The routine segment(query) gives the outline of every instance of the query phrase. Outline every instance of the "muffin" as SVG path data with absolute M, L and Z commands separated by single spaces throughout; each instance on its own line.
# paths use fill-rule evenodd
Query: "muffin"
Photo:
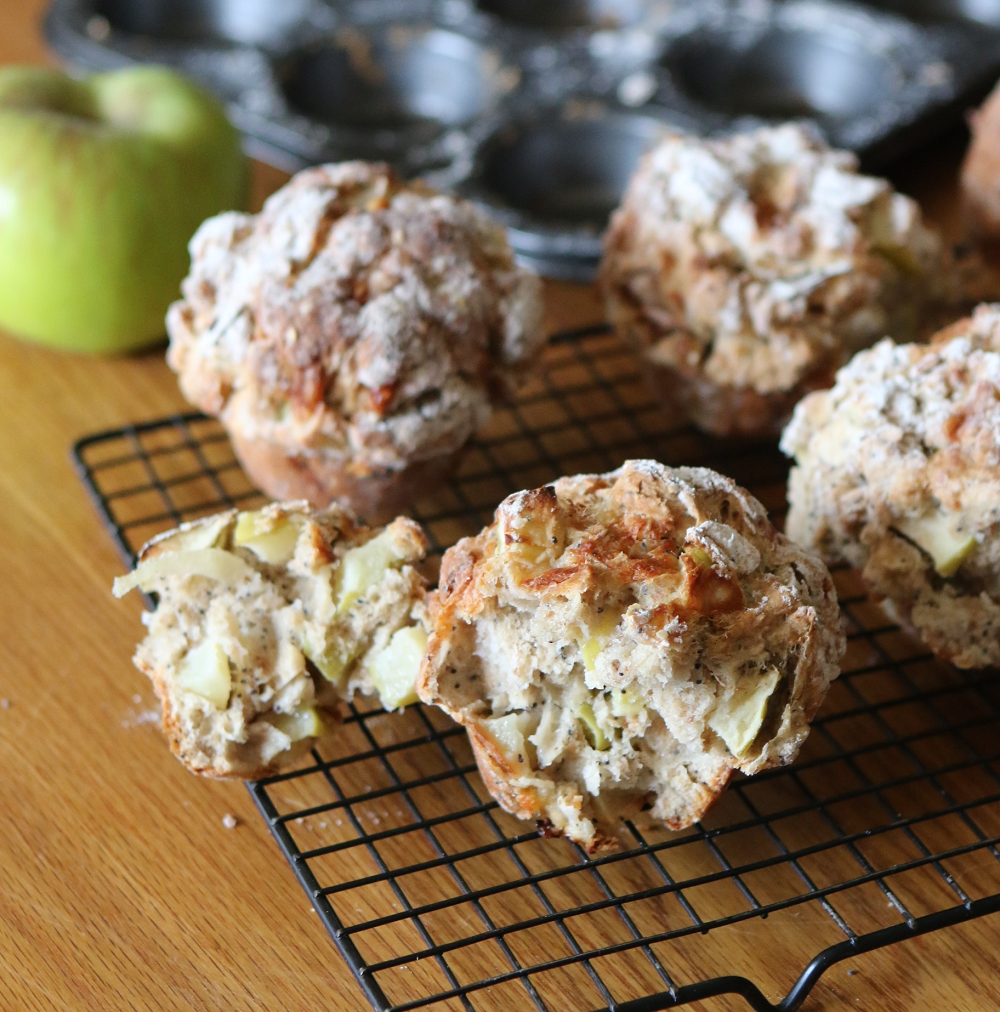
M 916 336 L 923 311 L 936 301 L 953 298 L 951 271 L 939 236 L 923 224 L 918 206 L 883 180 L 859 174 L 854 155 L 829 149 L 812 130 L 794 123 L 714 140 L 670 135 L 642 161 L 607 232 L 600 278 L 609 319 L 645 362 L 667 410 L 718 436 L 776 436 L 795 403 L 809 390 L 829 386 L 838 367 L 857 351 L 889 333 L 909 338 Z
M 167 316 L 169 359 L 185 396 L 200 409 L 221 419 L 250 478 L 273 499 L 303 498 L 318 508 L 337 500 L 373 522 L 382 522 L 448 477 L 473 434 L 531 366 L 542 347 L 540 282 L 515 264 L 505 232 L 464 201 L 398 179 L 386 165 L 353 162 L 307 169 L 271 197 L 258 216 L 226 213 L 204 223 L 190 243 L 192 268 Z
M 776 533 L 759 502 L 729 479 L 703 468 L 669 468 L 653 461 L 635 460 L 608 474 L 560 478 L 554 485 L 510 495 L 497 509 L 494 523 L 445 552 L 439 589 L 430 597 L 431 634 L 416 689 L 422 701 L 439 706 L 466 727 L 485 785 L 505 810 L 594 851 L 613 846 L 622 820 L 640 812 L 677 830 L 689 826 L 717 799 L 735 770 L 749 774 L 793 760 L 837 670 L 844 642 L 833 584 L 823 563 Z
M 968 225 L 974 237 L 995 242 L 1000 241 L 1000 85 L 990 95 L 981 108 L 970 117 L 972 139 L 962 167 L 961 176 L 962 197 Z
M 887 339 L 855 357 L 838 375 L 832 390 L 811 394 L 797 407 L 780 445 L 795 461 L 789 480 L 788 534 L 802 546 L 817 550 L 829 561 L 845 561 L 862 570 L 865 582 L 891 618 L 902 623 L 940 657 L 962 667 L 1000 665 L 1000 306 L 988 304 L 936 336 L 930 345 L 898 345 Z
M 148 632 L 136 650 L 133 663 L 150 678 L 162 708 L 162 726 L 174 754 L 193 772 L 213 777 L 259 778 L 290 762 L 335 728 L 341 704 L 356 692 L 378 696 L 388 710 L 415 701 L 414 684 L 426 642 L 425 581 L 417 569 L 427 550 L 426 536 L 415 522 L 401 517 L 379 531 L 360 525 L 336 505 L 316 513 L 302 502 L 270 505 L 254 513 L 230 511 L 184 525 L 151 541 L 141 550 L 135 571 L 115 581 L 116 597 L 136 587 L 155 596 L 156 608 L 142 616 Z

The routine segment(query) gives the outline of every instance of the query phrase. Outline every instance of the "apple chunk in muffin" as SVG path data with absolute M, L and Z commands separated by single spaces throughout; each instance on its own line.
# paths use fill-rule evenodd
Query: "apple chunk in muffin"
M 361 525 L 339 507 L 314 512 L 304 503 L 272 504 L 252 513 L 231 511 L 191 523 L 153 540 L 142 549 L 136 569 L 114 583 L 117 597 L 136 587 L 156 595 L 156 608 L 142 617 L 149 632 L 135 653 L 134 664 L 150 678 L 162 705 L 163 728 L 174 752 L 191 771 L 218 777 L 258 777 L 293 759 L 336 726 L 341 703 L 357 692 L 378 697 L 386 708 L 394 709 L 416 701 L 414 686 L 425 642 L 425 580 L 416 567 L 426 556 L 427 540 L 417 523 L 401 517 L 379 531 Z
M 1000 665 L 1000 305 L 982 305 L 968 318 L 954 323 L 925 344 L 896 344 L 888 339 L 858 355 L 837 374 L 833 389 L 810 395 L 797 407 L 780 445 L 794 460 L 789 482 L 787 531 L 796 541 L 819 552 L 830 561 L 855 565 L 883 609 L 940 657 L 966 669 Z
M 833 677 L 844 646 L 835 594 L 825 565 L 775 532 L 758 502 L 728 479 L 704 469 L 672 469 L 651 461 L 630 461 L 614 473 L 561 478 L 553 486 L 517 493 L 500 504 L 494 524 L 445 553 L 439 589 L 430 597 L 431 634 L 416 691 L 466 726 L 486 785 L 504 808 L 594 850 L 613 845 L 619 820 L 644 808 L 671 828 L 684 828 L 699 818 L 719 795 L 735 769 L 751 774 L 794 758 Z

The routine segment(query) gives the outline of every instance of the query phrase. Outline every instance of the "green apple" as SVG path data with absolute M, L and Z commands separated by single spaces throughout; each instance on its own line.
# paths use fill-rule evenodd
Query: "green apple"
M 916 518 L 903 518 L 896 522 L 895 527 L 930 556 L 939 575 L 947 579 L 956 574 L 978 543 L 975 535 L 960 529 L 956 518 L 940 511 L 932 515 Z
M 418 626 L 404 627 L 394 633 L 387 646 L 370 660 L 367 669 L 385 710 L 393 710 L 418 702 L 415 686 L 427 644 L 427 633 Z
M 253 575 L 255 571 L 238 556 L 219 548 L 185 549 L 160 553 L 139 563 L 133 571 L 114 580 L 113 595 L 119 598 L 137 587 L 145 592 L 152 590 L 157 579 L 168 576 L 199 576 L 232 586 Z
M 333 638 L 325 647 L 317 646 L 306 637 L 300 645 L 303 653 L 312 662 L 328 681 L 337 686 L 342 687 L 345 680 L 345 674 L 348 667 L 355 658 L 355 654 L 340 640 Z
M 708 721 L 708 726 L 720 736 L 734 757 L 742 758 L 754 741 L 765 719 L 768 703 L 780 680 L 778 669 L 770 668 L 754 683 L 743 677 L 735 689 L 730 700 L 718 705 Z
M 177 685 L 183 690 L 194 693 L 209 701 L 215 709 L 222 710 L 226 709 L 232 689 L 232 683 L 229 659 L 221 645 L 214 640 L 208 639 L 199 644 L 188 653 L 177 675 Z
M 187 243 L 203 219 L 221 211 L 244 207 L 249 172 L 238 134 L 217 101 L 195 84 L 166 67 L 135 67 L 76 81 L 57 70 L 38 67 L 0 67 L 0 329 L 46 344 L 91 353 L 122 353 L 157 341 L 164 334 L 164 314 L 188 268 Z
M 640 716 L 646 708 L 644 696 L 631 687 L 610 689 L 610 705 L 611 713 L 616 717 L 627 719 Z
M 584 727 L 585 734 L 589 743 L 595 750 L 604 751 L 610 748 L 611 741 L 596 719 L 592 706 L 589 702 L 582 702 L 580 706 L 578 712 Z
M 325 713 L 313 707 L 307 707 L 288 713 L 271 713 L 264 715 L 264 720 L 289 737 L 293 743 L 308 738 L 319 737 L 331 730 L 334 725 Z
M 302 518 L 294 515 L 275 519 L 264 516 L 263 511 L 239 512 L 234 532 L 234 542 L 236 546 L 249 548 L 264 564 L 279 565 L 288 563 L 294 555 L 302 525 Z
M 344 556 L 340 564 L 337 606 L 337 614 L 344 614 L 359 598 L 383 579 L 391 569 L 400 567 L 405 560 L 399 556 L 394 543 L 392 532 L 386 530 L 363 545 L 349 550 Z
M 534 744 L 527 739 L 534 733 L 537 723 L 528 712 L 516 712 L 501 717 L 481 720 L 479 725 L 493 740 L 513 769 L 518 772 L 526 772 L 537 766 L 537 754 Z

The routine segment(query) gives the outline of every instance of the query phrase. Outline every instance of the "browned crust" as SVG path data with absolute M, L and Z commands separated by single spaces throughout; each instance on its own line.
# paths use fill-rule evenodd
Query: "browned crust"
M 649 332 L 650 326 L 636 306 L 617 288 L 608 287 L 605 303 L 609 318 L 620 337 L 628 343 L 643 364 L 646 381 L 666 415 L 690 421 L 704 431 L 717 436 L 747 438 L 778 437 L 797 403 L 809 392 L 832 386 L 838 364 L 832 358 L 820 361 L 789 390 L 762 393 L 748 386 L 740 387 L 721 385 L 706 377 L 697 366 L 685 369 L 657 361 L 648 354 L 654 337 Z
M 699 801 L 688 808 L 687 814 L 683 817 L 667 819 L 662 823 L 672 830 L 677 831 L 689 828 L 702 819 L 717 803 L 724 793 L 735 772 L 735 767 L 729 767 L 709 782 L 700 782 L 695 785 L 698 789 Z
M 740 636 L 740 615 L 745 603 L 739 582 L 696 565 L 688 555 L 678 561 L 675 555 L 678 518 L 673 517 L 675 506 L 642 491 L 642 478 L 635 478 L 636 484 L 619 488 L 618 515 L 612 522 L 586 528 L 583 537 L 565 554 L 574 558 L 574 564 L 551 572 L 565 573 L 562 581 L 532 580 L 523 585 L 543 597 L 548 592 L 563 594 L 571 580 L 582 585 L 597 578 L 591 566 L 598 563 L 606 577 L 626 583 L 675 572 L 685 592 L 672 602 L 662 618 L 677 617 L 687 624 L 711 615 L 731 622 L 732 635 Z M 481 611 L 485 596 L 478 582 L 481 569 L 496 540 L 497 520 L 476 535 L 462 539 L 443 553 L 438 589 L 428 595 L 432 631 L 417 687 L 431 695 L 439 695 L 433 657 L 446 646 L 452 627 Z M 817 623 L 834 621 L 839 614 L 832 578 L 817 557 L 797 558 L 798 565 L 822 571 L 823 599 L 815 604 L 809 627 L 793 630 L 803 651 L 796 668 L 811 675 L 820 662 L 819 651 L 813 648 Z M 725 520 L 768 556 L 793 549 L 795 556 L 803 555 L 786 536 L 775 530 L 759 505 L 760 514 L 730 512 Z M 574 503 L 611 485 L 608 475 L 587 475 L 560 479 L 556 486 L 568 512 L 574 510 Z M 713 490 L 703 489 L 699 520 L 722 517 L 722 503 L 734 496 L 750 496 L 734 483 L 728 483 Z M 629 558 L 627 545 L 639 542 L 650 546 L 642 558 Z M 822 699 L 798 699 L 811 718 Z M 802 684 L 813 685 L 814 678 L 800 678 Z M 435 698 L 435 704 L 448 708 L 447 701 Z M 627 495 L 643 496 L 628 503 Z
M 293 763 L 322 738 L 309 738 L 293 743 L 292 747 L 276 756 L 271 763 L 253 767 L 249 766 L 226 768 L 211 765 L 201 766 L 194 764 L 183 748 L 183 736 L 180 719 L 171 705 L 165 677 L 161 671 L 144 664 L 137 657 L 132 659 L 138 669 L 149 678 L 155 694 L 161 705 L 161 728 L 172 753 L 190 772 L 203 777 L 222 780 L 257 780 L 273 774 Z M 343 720 L 340 712 L 324 708 L 323 712 L 330 718 L 331 729 Z
M 541 819 L 544 806 L 536 788 L 516 788 L 511 782 L 517 773 L 492 738 L 483 732 L 475 722 L 464 722 L 482 779 L 488 791 L 508 813 L 522 819 Z
M 235 452 L 251 481 L 268 496 L 276 500 L 305 499 L 315 508 L 323 508 L 335 501 L 346 506 L 373 525 L 388 522 L 423 496 L 432 494 L 453 475 L 465 449 L 414 463 L 398 470 L 377 471 L 361 475 L 350 474 L 346 460 L 329 461 L 320 456 L 294 453 L 275 443 L 263 440 L 249 440 L 231 431 L 230 436 Z
M 974 322 L 972 316 L 965 316 L 933 334 L 930 340 L 930 347 L 938 347 L 946 344 L 954 338 L 964 336 L 970 333 L 974 326 Z
M 924 645 L 939 659 L 964 669 L 980 669 L 996 665 L 1000 650 L 984 651 L 975 649 L 983 642 L 990 643 L 996 640 L 982 638 L 982 629 L 992 623 L 981 598 L 974 594 L 958 595 L 943 602 L 956 609 L 956 618 L 948 630 L 914 621 L 913 612 L 919 605 L 928 603 L 943 592 L 935 592 L 932 583 L 933 567 L 928 564 L 917 570 L 909 568 L 903 560 L 905 556 L 892 539 L 886 539 L 871 553 L 861 573 L 874 599 L 891 621 L 898 623 L 910 638 Z M 984 657 L 983 652 L 993 655 Z
M 506 812 L 520 819 L 536 822 L 541 833 L 549 837 L 563 836 L 562 831 L 553 826 L 544 816 L 545 805 L 536 788 L 516 788 L 511 781 L 517 774 L 494 741 L 473 722 L 459 721 L 465 725 L 481 777 L 490 794 Z M 619 841 L 613 832 L 607 832 L 606 820 L 594 817 L 595 835 L 586 848 L 590 855 L 616 849 Z
M 369 519 L 391 515 L 448 475 L 461 443 L 468 440 L 493 406 L 507 399 L 538 359 L 544 343 L 540 281 L 518 264 L 503 231 L 469 203 L 403 179 L 386 164 L 346 162 L 303 170 L 272 196 L 258 215 L 223 215 L 206 222 L 192 241 L 192 268 L 167 316 L 169 360 L 189 401 L 224 422 L 235 442 L 252 435 L 280 445 L 240 453 L 257 484 L 275 498 L 302 497 L 319 507 L 338 497 Z M 222 320 L 241 321 L 225 338 L 240 348 L 237 355 L 219 349 Z M 381 322 L 370 327 L 359 322 L 370 305 Z M 337 444 L 341 461 L 323 460 L 330 439 Z M 432 306 L 414 292 L 433 291 Z M 377 473 L 362 476 L 361 466 Z
M 676 536 L 679 523 L 672 506 L 633 486 L 628 491 L 642 496 L 641 509 L 628 502 L 622 489 L 616 503 L 618 515 L 606 523 L 590 522 L 586 528 L 578 527 L 583 536 L 564 554 L 572 563 L 546 572 L 543 577 L 527 581 L 522 585 L 542 597 L 551 592 L 562 596 L 570 587 L 581 590 L 599 578 L 592 568 L 600 565 L 603 578 L 627 584 L 672 573 L 684 587 L 686 604 L 672 603 L 671 614 L 692 622 L 707 613 L 718 615 L 740 610 L 744 603 L 739 585 L 713 571 L 706 572 L 687 557 L 678 561 Z M 444 553 L 441 564 L 439 587 L 431 596 L 431 612 L 435 630 L 451 628 L 457 614 L 475 615 L 483 602 L 483 592 L 478 583 L 479 567 L 496 541 L 497 520 L 474 536 L 462 539 Z M 604 474 L 560 479 L 556 487 L 564 498 L 561 508 L 571 514 L 581 499 L 608 488 L 611 482 Z M 765 518 L 746 518 L 743 526 L 734 514 L 729 521 L 755 541 L 762 541 L 770 549 L 784 540 Z M 745 493 L 734 483 L 731 488 L 703 492 L 706 518 L 718 515 L 714 500 Z M 640 556 L 630 555 L 630 547 L 640 542 L 648 546 Z M 528 491 L 530 497 L 546 491 L 554 500 L 556 492 L 548 488 Z
M 455 714 L 456 719 L 465 726 L 481 777 L 490 794 L 506 812 L 520 819 L 537 822 L 544 835 L 559 836 L 564 835 L 544 817 L 545 805 L 536 788 L 516 787 L 512 782 L 518 774 L 492 738 L 481 730 L 475 721 L 466 721 L 461 714 Z M 591 854 L 617 849 L 619 842 L 616 830 L 621 821 L 636 816 L 641 808 L 641 797 L 615 798 L 614 808 L 603 813 L 584 812 L 595 824 L 595 836 L 586 849 Z M 691 806 L 684 817 L 664 820 L 662 824 L 675 831 L 689 828 L 702 818 L 720 799 L 736 770 L 728 768 L 710 782 L 697 784 L 699 802 Z

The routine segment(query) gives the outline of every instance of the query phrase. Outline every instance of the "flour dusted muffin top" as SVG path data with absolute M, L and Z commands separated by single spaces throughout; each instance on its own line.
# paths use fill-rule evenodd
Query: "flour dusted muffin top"
M 488 416 L 495 400 L 513 388 L 542 345 L 539 281 L 516 265 L 504 232 L 467 202 L 398 179 L 386 165 L 351 162 L 306 170 L 267 200 L 260 215 L 224 214 L 205 222 L 191 242 L 192 268 L 166 320 L 171 340 L 168 355 L 186 397 L 204 411 L 218 416 L 245 444 L 260 440 L 293 454 L 336 462 L 356 476 L 403 467 L 458 451 Z
M 618 820 L 649 806 L 652 817 L 676 828 L 688 827 L 714 802 L 736 768 L 750 774 L 794 758 L 837 670 L 844 643 L 832 581 L 823 563 L 774 531 L 761 504 L 729 479 L 703 468 L 669 468 L 652 461 L 631 461 L 607 475 L 579 475 L 509 497 L 497 509 L 495 522 L 475 537 L 462 540 L 444 555 L 439 589 L 431 597 L 431 634 L 417 692 L 466 726 L 486 784 L 507 811 L 536 820 L 593 850 L 612 844 Z
M 919 635 L 936 654 L 966 668 L 1000 664 L 1000 305 L 983 305 L 972 316 L 942 331 L 929 345 L 898 345 L 886 340 L 857 356 L 839 373 L 833 389 L 811 395 L 799 405 L 783 437 L 782 449 L 795 459 L 789 485 L 788 534 L 801 544 L 817 549 L 830 560 L 844 560 L 862 569 L 865 580 L 891 614 Z
M 709 431 L 755 433 L 778 429 L 797 398 L 809 389 L 830 384 L 835 369 L 857 351 L 889 333 L 910 338 L 917 332 L 922 309 L 932 300 L 953 295 L 940 237 L 923 224 L 918 206 L 883 180 L 859 174 L 853 154 L 829 149 L 810 128 L 791 124 L 710 140 L 680 135 L 667 138 L 643 159 L 607 232 L 601 278 L 610 317 L 647 359 L 676 381 L 680 409 Z
M 337 507 L 314 513 L 303 503 L 273 504 L 253 513 L 230 511 L 185 525 L 150 542 L 142 549 L 136 570 L 115 582 L 116 596 L 138 587 L 157 596 L 156 608 L 142 617 L 149 633 L 137 648 L 133 662 L 150 678 L 161 704 L 163 729 L 175 754 L 191 771 L 217 777 L 258 777 L 293 759 L 317 738 L 334 732 L 340 703 L 358 692 L 378 696 L 390 710 L 416 700 L 413 688 L 425 644 L 425 581 L 416 568 L 426 554 L 427 541 L 417 523 L 401 517 L 380 531 L 363 526 Z

